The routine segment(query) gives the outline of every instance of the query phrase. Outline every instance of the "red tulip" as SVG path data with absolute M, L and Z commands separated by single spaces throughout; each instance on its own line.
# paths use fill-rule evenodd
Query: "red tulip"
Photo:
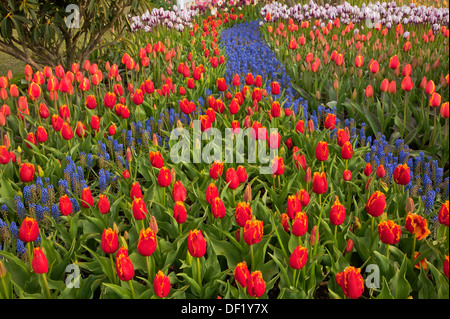
M 432 107 L 439 107 L 441 104 L 441 96 L 437 92 L 433 92 L 430 97 L 429 101 L 429 105 Z
M 449 102 L 444 102 L 446 103 L 442 103 L 440 110 L 440 113 L 443 118 L 449 118 Z
M 280 94 L 280 86 L 278 82 L 274 81 L 271 84 L 271 92 L 273 95 L 277 95 Z
M 283 158 L 279 156 L 274 156 L 274 157 L 271 161 L 271 171 L 273 175 L 279 176 L 283 174 L 285 170 L 285 167 Z
M 157 240 L 156 235 L 152 229 L 148 228 L 146 229 L 141 229 L 140 232 L 137 247 L 139 254 L 145 257 L 151 256 L 156 249 L 157 245 Z
M 112 254 L 116 252 L 119 247 L 119 245 L 118 236 L 116 231 L 110 228 L 106 229 L 104 229 L 101 240 L 101 247 L 102 251 L 106 254 Z
M 159 169 L 163 167 L 164 165 L 164 159 L 159 151 L 155 152 L 154 151 L 150 151 L 149 156 L 152 167 L 158 168 Z
M 70 198 L 66 195 L 64 195 L 60 197 L 59 204 L 59 209 L 61 214 L 65 216 L 67 216 L 71 214 L 73 210 L 72 204 Z
M 209 172 L 210 177 L 216 180 L 222 175 L 223 171 L 223 162 L 219 161 L 215 161 L 211 166 Z
M 383 178 L 385 175 L 385 170 L 383 165 L 381 164 L 380 164 L 377 169 L 376 172 L 377 177 L 379 178 Z
M 354 61 L 355 66 L 358 68 L 362 67 L 364 64 L 364 57 L 360 55 L 356 56 L 356 57 Z
M 217 197 L 213 199 L 211 206 L 211 210 L 214 217 L 218 219 L 222 219 L 226 215 L 226 211 L 225 206 L 223 202 L 220 198 L 221 197 Z
M 42 143 L 46 141 L 48 136 L 46 131 L 44 127 L 43 126 L 39 126 L 37 129 L 36 134 L 36 138 L 37 142 Z
M 329 153 L 328 149 L 328 145 L 327 142 L 321 141 L 319 141 L 316 147 L 315 154 L 317 160 L 320 161 L 326 161 L 328 158 Z
M 413 82 L 411 78 L 412 77 L 407 76 L 402 80 L 401 87 L 402 89 L 407 92 L 411 91 L 413 88 Z
M 443 203 L 439 211 L 438 216 L 439 223 L 449 227 L 449 202 L 448 200 L 444 203 Z
M 180 201 L 184 202 L 185 201 L 187 197 L 187 193 L 185 188 L 181 182 L 182 181 L 176 181 L 173 186 L 172 193 L 172 197 L 175 202 Z
M 415 213 L 412 213 L 408 212 L 405 221 L 405 227 L 410 233 L 415 235 L 418 241 L 425 238 L 430 234 L 430 230 L 428 228 L 428 223 L 426 219 Z
M 394 55 L 394 56 L 390 58 L 389 64 L 389 68 L 391 68 L 393 70 L 397 69 L 400 65 L 399 59 L 397 55 Z
M 39 234 L 39 228 L 38 224 L 36 220 L 30 217 L 26 217 L 23 221 L 19 230 L 18 236 L 21 241 L 25 243 L 32 242 L 33 242 L 38 238 Z
M 109 213 L 110 209 L 110 203 L 106 195 L 101 194 L 100 196 L 99 194 L 98 207 L 101 214 L 105 214 Z
M 116 256 L 116 271 L 120 280 L 124 281 L 128 281 L 132 279 L 134 276 L 135 272 L 133 264 L 131 260 L 128 256 L 128 253 L 126 248 L 122 247 L 117 251 Z
M 365 176 L 369 176 L 372 172 L 373 169 L 371 163 L 369 163 L 371 162 L 367 163 L 364 170 L 364 174 Z
M 344 222 L 346 214 L 346 211 L 344 206 L 339 202 L 338 198 L 337 197 L 333 205 L 330 210 L 329 215 L 330 222 L 334 225 L 340 225 Z
M 158 183 L 160 187 L 166 187 L 170 185 L 171 181 L 171 177 L 170 170 L 166 167 L 162 167 L 159 172 L 158 177 Z
M 203 236 L 201 230 L 195 229 L 196 230 L 191 230 L 189 231 L 188 240 L 188 250 L 191 256 L 199 258 L 203 256 L 206 252 L 206 241 Z
M 249 203 L 245 202 L 239 202 L 236 207 L 235 212 L 235 220 L 239 227 L 244 227 L 247 221 L 251 220 L 253 216 L 251 207 Z
M 447 256 L 449 255 L 445 256 L 445 259 L 443 265 L 443 272 L 448 279 L 449 277 L 449 256 Z M 448 33 L 448 30 L 447 31 Z
M 401 229 L 400 225 L 395 224 L 392 220 L 388 220 L 386 221 L 381 221 L 378 225 L 378 231 L 380 239 L 384 244 L 394 245 L 399 242 L 401 233 Z
M 244 166 L 240 165 L 239 165 L 236 170 L 236 173 L 238 177 L 239 181 L 239 183 L 243 183 L 247 181 L 247 173 Z
M 145 219 L 147 214 L 147 210 L 146 205 L 143 199 L 139 197 L 135 197 L 135 198 L 132 203 L 132 209 L 133 215 L 136 220 L 140 220 Z
M 250 296 L 258 298 L 262 296 L 265 292 L 266 286 L 266 284 L 262 276 L 262 275 L 261 271 L 255 271 L 250 274 L 250 275 L 247 281 L 247 291 Z
M 259 220 L 247 220 L 247 221 L 244 226 L 243 231 L 243 236 L 244 240 L 248 245 L 252 245 L 260 242 L 262 238 L 263 234 L 263 222 Z
M 234 168 L 229 168 L 226 173 L 226 183 L 228 184 L 228 188 L 233 189 L 234 189 L 238 188 L 239 184 L 239 178 Z
M 353 149 L 352 145 L 348 140 L 342 147 L 341 151 L 341 155 L 342 159 L 347 160 L 352 158 L 353 154 Z
M 343 175 L 344 182 L 345 181 L 350 181 L 352 178 L 352 173 L 351 171 L 347 169 L 348 170 L 344 170 Z
M 247 285 L 247 281 L 250 276 L 250 273 L 248 269 L 247 265 L 245 261 L 244 261 L 237 264 L 234 271 L 234 277 L 236 282 L 240 284 L 240 286 L 245 288 Z
M 44 274 L 48 272 L 48 261 L 44 253 L 40 247 L 35 247 L 34 249 L 33 247 L 32 267 L 33 271 L 37 274 Z
M 143 196 L 141 188 L 139 182 L 133 182 L 132 185 L 130 192 L 130 197 L 132 201 L 137 198 L 143 198 Z
M 322 194 L 326 192 L 327 188 L 327 181 L 325 172 L 317 173 L 319 172 L 314 172 L 313 177 L 313 181 L 312 179 L 313 185 L 312 189 L 314 193 L 318 194 Z
M 73 137 L 73 131 L 70 125 L 66 122 L 65 121 L 62 125 L 61 132 L 61 136 L 66 140 L 71 140 Z
M 34 179 L 35 173 L 35 168 L 34 164 L 28 163 L 23 163 L 20 165 L 19 172 L 20 178 L 22 182 L 26 183 L 30 182 Z
M 224 78 L 217 78 L 216 83 L 217 87 L 219 91 L 223 92 L 227 90 L 227 85 Z
M 305 235 L 307 231 L 308 227 L 308 220 L 307 215 L 303 212 L 300 211 L 296 212 L 291 222 L 292 226 L 292 234 L 299 237 Z
M 336 115 L 332 113 L 328 113 L 325 119 L 324 124 L 325 129 L 327 129 L 334 130 L 336 123 Z
M 206 199 L 209 204 L 212 204 L 213 199 L 219 196 L 219 193 L 216 185 L 212 183 L 210 183 L 207 188 L 206 191 Z
M 81 203 L 82 207 L 87 208 L 89 208 L 93 206 L 94 204 L 94 202 L 91 191 L 89 187 L 85 187 L 87 188 L 83 188 L 81 196 Z
M 173 216 L 177 223 L 180 224 L 184 223 L 186 221 L 187 217 L 187 212 L 185 207 L 184 202 L 180 201 L 176 201 L 174 207 Z
M 291 254 L 290 258 L 289 259 L 289 263 L 290 267 L 297 270 L 301 269 L 305 266 L 307 259 L 307 249 L 299 244 L 294 250 Z
M 377 191 L 371 195 L 368 200 L 366 204 L 366 212 L 370 215 L 374 217 L 378 217 L 378 216 L 382 215 L 386 207 L 386 199 L 385 194 L 384 194 L 379 191 Z
M 343 291 L 344 295 L 352 299 L 356 299 L 360 297 L 364 291 L 364 282 L 363 278 L 360 273 L 360 269 L 350 266 L 345 268 L 343 272 L 336 274 L 336 281 Z
M 154 279 L 153 286 L 154 291 L 157 296 L 161 298 L 165 298 L 169 293 L 171 288 L 170 280 L 168 276 L 165 276 L 163 272 L 159 270 Z
M 410 168 L 405 164 L 401 165 L 399 165 L 395 168 L 393 176 L 395 182 L 400 185 L 407 185 L 410 181 L 411 178 L 410 173 Z

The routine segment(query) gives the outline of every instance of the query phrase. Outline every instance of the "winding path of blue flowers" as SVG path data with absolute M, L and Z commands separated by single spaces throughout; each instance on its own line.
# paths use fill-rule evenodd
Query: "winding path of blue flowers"
M 284 91 L 285 107 L 289 108 L 300 118 L 307 122 L 310 117 L 313 121 L 316 130 L 320 129 L 320 124 L 329 112 L 336 113 L 336 109 L 328 109 L 321 105 L 309 115 L 307 102 L 297 95 L 291 84 L 291 79 L 283 66 L 260 36 L 259 30 L 259 20 L 235 25 L 222 31 L 220 45 L 228 58 L 226 71 L 224 77 L 229 85 L 237 72 L 242 80 L 248 72 L 261 75 L 270 95 L 270 83 L 277 80 Z M 365 161 L 375 168 L 382 163 L 386 169 L 386 183 L 391 184 L 394 170 L 397 165 L 407 163 L 411 170 L 411 181 L 406 189 L 415 196 L 420 196 L 425 206 L 425 215 L 436 211 L 435 201 L 438 197 L 449 199 L 449 178 L 443 179 L 443 168 L 438 167 L 438 161 L 425 157 L 422 151 L 415 157 L 411 156 L 411 150 L 400 138 L 392 145 L 387 141 L 385 136 L 379 133 L 374 137 L 365 135 L 365 126 L 362 122 L 358 135 L 355 120 L 346 118 L 340 125 L 348 128 L 351 134 L 351 141 L 356 140 L 356 147 L 368 146 L 368 151 L 365 155 Z M 38 177 L 36 183 L 23 188 L 23 202 L 20 196 L 15 197 L 16 214 L 21 220 L 28 212 L 33 212 L 39 222 L 43 222 L 48 215 L 58 222 L 60 214 L 58 206 L 49 202 L 55 203 L 55 196 L 69 195 L 75 212 L 79 211 L 79 205 L 74 195 L 87 185 L 88 176 L 84 176 L 84 167 L 89 171 L 94 167 L 92 153 L 86 154 L 83 151 L 80 155 L 80 166 L 76 165 L 72 158 L 67 157 L 64 178 L 58 181 L 57 189 L 51 184 L 50 179 Z M 156 134 L 159 144 L 164 145 L 159 131 L 164 122 L 173 127 L 178 119 L 187 124 L 189 119 L 184 115 L 180 115 L 173 109 L 166 109 L 161 113 L 156 125 L 154 118 L 150 118 L 143 123 L 139 121 L 130 124 L 132 129 L 122 131 L 122 137 L 116 140 L 109 136 L 105 142 L 98 141 L 96 157 L 100 168 L 97 173 L 99 190 L 103 191 L 115 182 L 118 177 L 110 172 L 102 163 L 116 159 L 115 164 L 128 169 L 129 164 L 124 157 L 117 154 L 123 154 L 127 147 L 142 146 L 150 141 L 152 134 Z M 17 224 L 13 222 L 8 226 L 0 217 L 0 232 L 4 242 L 15 243 L 17 256 L 26 256 L 25 246 L 18 238 Z M 5 215 L 8 209 L 5 204 L 0 210 Z M 212 92 L 207 90 L 206 99 Z M 202 106 L 203 98 L 198 101 Z M 335 128 L 332 137 L 337 132 Z M 432 217 L 437 221 L 437 216 Z

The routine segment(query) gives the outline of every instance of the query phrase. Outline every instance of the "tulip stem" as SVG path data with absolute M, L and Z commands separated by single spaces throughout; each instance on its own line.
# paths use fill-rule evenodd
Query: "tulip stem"
M 152 263 L 152 259 L 151 261 L 152 256 L 147 256 L 146 260 L 148 275 L 148 280 L 151 284 L 152 272 L 152 267 L 151 269 Z
M 32 255 L 31 242 L 28 242 L 27 244 L 28 256 L 29 260 L 30 270 L 32 270 Z
M 414 260 L 415 252 L 416 242 L 416 238 L 418 238 L 414 235 L 413 245 L 411 258 Z
M 388 243 L 387 245 L 386 254 L 386 258 L 389 259 L 389 248 L 390 248 Z
M 48 299 L 51 299 L 51 296 L 49 288 L 48 283 L 46 276 L 46 275 L 44 272 L 42 275 L 43 277 L 44 283 L 46 290 L 46 294 L 47 292 Z
M 406 125 L 407 109 L 408 94 L 406 91 L 405 96 L 404 113 L 404 121 L 402 131 L 401 137 L 403 140 L 405 131 Z
M 292 280 L 293 282 L 293 287 L 296 288 L 296 281 L 297 273 L 297 269 L 294 269 Z
M 115 269 L 114 265 L 113 256 L 112 254 L 109 254 L 110 258 L 111 265 L 113 276 L 113 283 L 116 283 Z
M 132 297 L 132 299 L 136 299 L 135 293 L 134 290 L 132 283 L 132 280 L 130 280 L 129 283 L 131 291 Z
M 338 225 L 335 225 L 334 234 L 334 239 L 337 243 L 337 229 Z
M 250 245 L 251 255 L 251 266 L 252 270 L 255 270 L 254 256 L 253 249 L 253 245 Z
M 9 297 L 5 282 L 4 277 L 2 277 L 1 280 L 5 296 L 5 299 L 10 299 L 10 297 Z
M 201 269 L 200 258 L 198 257 L 196 258 L 197 262 L 197 271 L 198 283 L 201 289 L 202 285 L 201 274 Z

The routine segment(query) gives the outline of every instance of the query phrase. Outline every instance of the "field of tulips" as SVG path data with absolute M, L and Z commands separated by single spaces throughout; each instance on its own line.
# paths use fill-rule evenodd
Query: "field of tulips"
M 0 76 L 0 299 L 449 299 L 449 140 L 448 136 L 449 58 L 449 9 L 391 3 L 321 6 L 311 1 L 290 8 L 280 2 L 248 1 L 199 1 L 192 9 L 160 8 L 130 19 L 129 37 L 112 50 L 107 61 L 86 60 L 69 66 L 47 66 L 37 71 L 26 65 L 21 81 L 14 81 L 11 73 Z

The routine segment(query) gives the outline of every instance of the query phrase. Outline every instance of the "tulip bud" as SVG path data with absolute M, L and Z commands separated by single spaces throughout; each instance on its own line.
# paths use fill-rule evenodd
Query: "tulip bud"
M 157 234 L 159 230 L 156 218 L 152 215 L 150 218 L 149 228 L 156 234 Z
M 407 201 L 405 209 L 406 209 L 406 212 L 410 212 L 412 213 L 414 211 L 415 207 L 414 201 L 410 196 Z
M 310 238 L 309 237 L 309 242 L 310 246 L 314 246 L 317 240 L 318 243 L 319 239 L 319 234 L 317 232 L 317 225 L 316 225 L 312 228 Z M 317 238 L 316 240 L 316 236 L 317 234 Z
M 2 279 L 6 276 L 6 272 L 7 273 L 3 263 L 0 259 L 0 279 Z
M 247 184 L 247 185 L 244 192 L 244 199 L 246 202 L 250 202 L 252 199 L 252 189 L 250 184 Z
M 347 241 L 347 246 L 346 244 L 345 252 L 348 253 L 352 251 L 353 247 L 353 243 L 352 239 L 349 238 Z

